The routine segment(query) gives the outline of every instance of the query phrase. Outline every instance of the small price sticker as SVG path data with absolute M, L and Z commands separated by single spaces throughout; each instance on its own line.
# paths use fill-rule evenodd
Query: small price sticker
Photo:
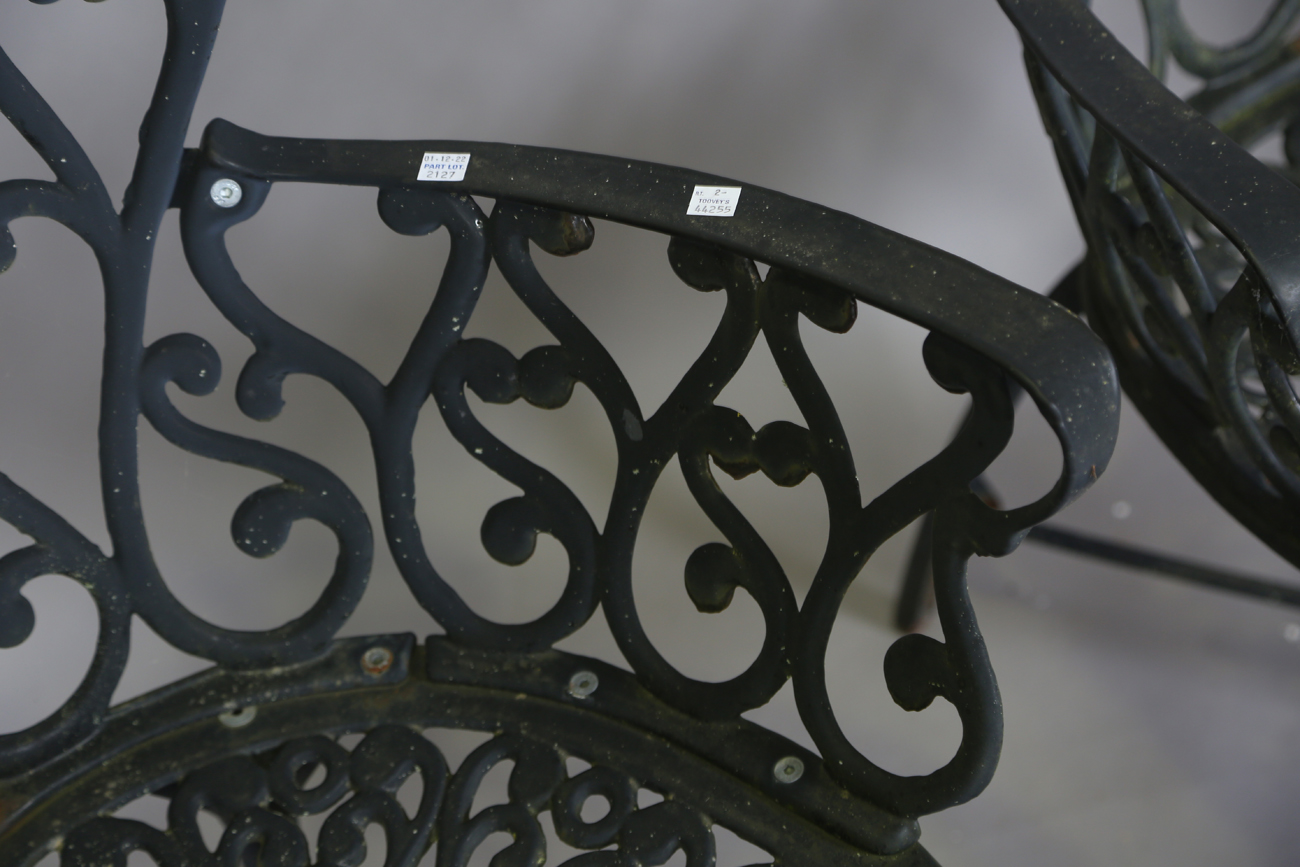
M 734 216 L 742 188 L 735 187 L 700 186 L 696 185 L 687 211 L 688 215 L 723 217 L 729 217 Z
M 466 153 L 453 154 L 425 152 L 417 176 L 417 181 L 433 181 L 450 182 L 463 181 L 470 158 L 470 154 Z

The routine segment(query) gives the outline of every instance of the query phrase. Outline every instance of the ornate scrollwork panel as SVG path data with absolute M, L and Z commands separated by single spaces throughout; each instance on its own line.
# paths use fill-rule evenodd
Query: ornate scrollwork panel
M 724 180 L 672 167 L 589 154 L 488 143 L 339 141 L 268 138 L 215 119 L 197 150 L 180 148 L 221 10 L 219 2 L 168 0 L 170 36 L 159 91 L 143 129 L 138 173 L 119 214 L 79 147 L 9 61 L 0 55 L 0 105 L 56 172 L 57 182 L 9 181 L 0 186 L 0 224 L 33 213 L 63 221 L 93 247 L 105 273 L 106 339 L 100 434 L 102 481 L 113 555 L 104 555 L 29 493 L 0 477 L 0 514 L 35 543 L 0 560 L 0 643 L 25 641 L 34 619 L 21 586 L 50 571 L 82 581 L 101 606 L 100 650 L 82 688 L 46 722 L 0 739 L 0 849 L 42 824 L 50 836 L 24 844 L 31 853 L 61 838 L 69 866 L 149 851 L 161 863 L 355 864 L 368 824 L 385 828 L 390 864 L 411 863 L 437 835 L 439 863 L 462 864 L 485 837 L 502 830 L 515 837 L 501 863 L 538 863 L 537 813 L 550 809 L 562 840 L 594 851 L 582 862 L 658 864 L 681 848 L 691 866 L 712 864 L 708 816 L 766 834 L 742 813 L 759 794 L 840 843 L 817 844 L 831 861 L 856 848 L 902 863 L 924 863 L 913 818 L 968 800 L 988 785 L 1002 745 L 997 686 L 963 581 L 970 556 L 1007 554 L 1033 526 L 1076 497 L 1105 469 L 1115 435 L 1116 388 L 1108 357 L 1096 338 L 1062 308 L 953 257 L 847 215 L 749 185 L 733 218 L 691 217 L 684 207 L 694 186 Z M 286 181 L 374 187 L 381 221 L 402 235 L 448 234 L 450 251 L 417 332 L 389 381 L 273 310 L 241 276 L 224 239 Z M 136 429 L 141 416 L 172 445 L 202 457 L 256 469 L 278 480 L 251 493 L 231 516 L 231 539 L 248 556 L 274 556 L 298 520 L 326 526 L 339 544 L 333 574 L 311 607 L 281 627 L 247 633 L 201 620 L 174 596 L 152 556 L 139 500 Z M 883 659 L 891 698 L 917 712 L 941 696 L 956 705 L 964 729 L 957 755 L 933 774 L 910 778 L 888 773 L 845 737 L 828 701 L 823 659 L 844 593 L 880 544 L 932 512 L 943 640 L 903 637 Z M 214 393 L 223 371 L 216 349 L 198 334 L 173 334 L 143 345 L 149 264 L 158 225 L 166 208 L 179 207 L 185 257 L 208 299 L 254 349 L 235 379 L 236 405 L 252 420 L 277 416 L 288 376 L 312 376 L 340 394 L 368 431 L 381 512 L 378 522 L 332 471 L 288 449 L 193 422 L 168 398 L 169 383 L 198 398 Z M 712 337 L 658 409 L 647 415 L 615 360 L 540 274 L 534 255 L 575 256 L 594 243 L 594 219 L 614 220 L 664 236 L 671 271 L 690 288 L 727 297 Z M 938 388 L 971 395 L 972 415 L 947 448 L 865 504 L 841 420 L 800 339 L 801 321 L 836 334 L 851 329 L 861 302 L 929 329 L 923 360 Z M 321 677 L 335 690 L 375 688 L 398 718 L 433 725 L 432 694 L 399 690 L 411 659 L 384 646 L 365 651 L 335 637 L 364 595 L 378 529 L 413 597 L 446 633 L 425 659 L 432 683 L 572 703 L 602 717 L 584 748 L 596 771 L 569 779 L 562 768 L 563 726 L 503 719 L 500 703 L 459 702 L 443 723 L 503 732 L 450 778 L 438 753 L 392 718 L 357 721 L 345 694 L 331 711 Z M 519 490 L 483 514 L 480 540 L 491 557 L 514 566 L 530 559 L 539 533 L 556 538 L 569 559 L 563 592 L 548 611 L 526 624 L 497 623 L 472 608 L 444 577 L 417 521 L 413 442 L 419 420 L 441 422 L 472 459 Z M 682 590 L 703 613 L 726 610 L 738 589 L 752 596 L 763 616 L 763 643 L 745 671 L 722 684 L 693 679 L 675 668 L 647 638 L 632 586 L 632 562 L 645 509 L 666 465 L 676 459 L 694 499 L 723 539 L 697 548 L 684 563 Z M 75 828 L 47 814 L 67 798 L 51 780 L 92 780 L 94 760 L 145 748 L 120 728 L 136 711 L 107 708 L 127 655 L 128 623 L 134 613 L 174 647 L 217 664 L 211 678 L 244 685 L 185 705 L 166 689 L 145 703 L 162 717 L 150 730 L 160 752 L 191 739 L 170 767 L 131 784 L 172 798 L 167 830 L 99 817 L 117 797 L 86 794 Z M 485 403 L 561 408 L 580 382 L 599 402 L 618 449 L 610 508 L 601 525 L 556 475 L 513 450 L 477 419 L 467 388 Z M 803 606 L 766 541 L 717 484 L 716 471 L 794 486 L 815 473 L 825 494 L 830 533 Z M 1055 486 L 1036 503 L 1004 512 L 988 506 L 969 489 L 1011 438 L 1011 383 L 1028 391 L 1061 441 L 1064 468 Z M 692 782 L 728 795 L 706 809 L 675 802 L 630 810 L 628 787 L 659 772 L 625 770 L 614 744 L 641 751 L 639 731 L 687 749 Z M 802 416 L 755 427 L 717 399 L 762 337 Z M 552 338 L 518 357 L 491 339 L 463 337 L 492 267 Z M 599 698 L 552 690 L 575 674 L 551 648 L 601 611 L 634 677 L 589 663 Z M 821 756 L 753 734 L 739 715 L 766 702 L 791 678 L 800 714 Z M 515 763 L 510 803 L 473 815 L 468 806 L 480 775 L 507 758 Z M 471 153 L 465 179 L 429 187 L 414 176 L 427 151 Z M 394 788 L 418 770 L 425 791 L 414 819 L 393 804 Z M 227 821 L 216 852 L 202 846 L 193 817 L 206 808 Z M 291 818 L 330 811 L 313 857 Z M 594 791 L 610 801 L 612 819 L 581 823 L 574 806 Z M 330 736 L 344 730 L 370 732 L 348 757 Z M 326 782 L 303 791 L 300 772 L 322 765 Z M 258 716 L 239 736 L 227 729 L 253 703 Z M 807 783 L 773 776 L 797 761 Z M 253 702 L 249 684 L 279 684 Z

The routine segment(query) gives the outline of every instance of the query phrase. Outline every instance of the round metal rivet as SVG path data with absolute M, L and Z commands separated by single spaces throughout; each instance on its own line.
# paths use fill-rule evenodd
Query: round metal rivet
M 218 720 L 224 725 L 231 728 L 237 728 L 245 726 L 252 722 L 256 716 L 258 709 L 254 706 L 238 708 L 222 713 L 218 716 Z
M 231 179 L 220 179 L 213 184 L 210 190 L 210 196 L 213 202 L 220 207 L 227 208 L 233 207 L 239 203 L 242 198 L 242 188 L 239 183 Z
M 804 772 L 804 763 L 796 756 L 787 756 L 778 760 L 774 766 L 773 771 L 774 778 L 780 783 L 793 783 L 800 779 Z
M 387 647 L 377 646 L 367 649 L 361 656 L 361 667 L 364 673 L 373 677 L 378 677 L 390 669 L 394 661 L 394 655 Z
M 576 698 L 585 698 L 591 695 L 597 690 L 599 683 L 597 675 L 591 671 L 584 670 L 575 673 L 570 679 L 568 685 L 568 692 Z

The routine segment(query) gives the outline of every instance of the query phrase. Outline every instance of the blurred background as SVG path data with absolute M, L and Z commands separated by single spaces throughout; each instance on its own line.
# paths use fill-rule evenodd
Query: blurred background
M 1047 291 L 1084 249 L 1025 78 L 1017 36 L 994 2 L 830 0 L 631 3 L 627 0 L 489 0 L 473 3 L 230 0 L 188 142 L 215 116 L 266 134 L 342 138 L 469 139 L 553 146 L 681 165 L 768 187 L 856 215 L 947 250 L 1036 291 Z M 1007 732 L 999 773 L 979 799 L 922 821 L 922 841 L 943 865 L 1296 864 L 1300 845 L 1300 612 L 1203 591 L 1028 545 L 1006 558 L 971 562 L 971 591 L 1002 690 Z M 98 271 L 87 247 L 51 221 L 16 221 L 17 261 L 0 279 L 0 467 L 109 551 L 98 489 L 95 431 L 103 319 Z M 278 184 L 259 215 L 227 236 L 244 279 L 274 310 L 389 378 L 429 303 L 447 250 L 444 237 L 399 237 L 379 223 L 371 190 Z M 155 555 L 174 593 L 197 614 L 228 628 L 260 629 L 280 624 L 310 607 L 331 571 L 336 543 L 323 527 L 303 521 L 274 558 L 250 560 L 230 542 L 230 514 L 267 476 L 176 450 L 141 422 L 142 495 Z M 71 128 L 120 202 L 162 52 L 166 22 L 159 0 L 34 5 L 15 1 L 0 7 L 0 43 Z M 575 258 L 540 262 L 553 287 L 611 350 L 648 413 L 658 405 L 708 340 L 723 300 L 687 289 L 670 272 L 664 237 L 598 222 L 594 248 Z M 883 491 L 945 444 L 966 403 L 931 383 L 920 360 L 921 329 L 866 308 L 849 335 L 830 335 L 802 323 L 810 354 L 842 412 L 867 497 Z M 172 396 L 191 419 L 289 447 L 331 467 L 376 515 L 372 464 L 362 424 L 331 388 L 300 376 L 287 381 L 285 411 L 272 423 L 251 422 L 234 407 L 233 380 L 251 348 L 209 303 L 186 269 L 173 210 L 159 235 L 146 342 L 180 330 L 202 335 L 220 351 L 226 376 L 212 397 Z M 1294 572 L 1202 493 L 1127 404 L 1111 469 L 1059 522 L 1185 556 L 1294 582 Z M 516 490 L 468 457 L 427 408 L 416 441 L 420 515 L 433 563 L 479 612 L 502 621 L 530 620 L 554 603 L 567 573 L 563 548 L 545 536 L 531 561 L 516 569 L 493 562 L 477 543 L 483 513 Z M 885 689 L 880 659 L 897 636 L 889 619 L 914 527 L 882 548 L 852 587 L 833 636 L 828 667 L 836 713 L 856 746 L 892 772 L 924 773 L 947 762 L 961 735 L 955 712 L 942 700 L 918 715 L 894 707 Z M 721 615 L 698 614 L 683 591 L 682 566 L 695 546 L 719 539 L 672 466 L 651 500 L 636 559 L 637 602 L 652 640 L 685 674 L 719 680 L 743 670 L 762 643 L 762 618 L 744 593 Z M 0 731 L 16 731 L 52 713 L 77 685 L 93 650 L 97 625 L 91 598 L 71 580 L 48 575 L 27 585 L 38 623 L 30 641 L 0 653 Z M 498 437 L 560 475 L 602 524 L 613 479 L 614 445 L 596 401 L 581 387 L 564 410 L 474 405 Z M 827 524 L 817 478 L 784 490 L 759 477 L 721 483 L 771 544 L 801 598 L 820 559 Z M 1049 489 L 1061 464 L 1054 439 L 1031 405 L 991 477 L 1013 505 Z M 369 591 L 343 633 L 441 630 L 413 601 L 380 543 Z M 760 345 L 718 402 L 742 411 L 754 427 L 778 418 L 802 421 L 766 349 Z M 550 339 L 496 276 L 467 330 L 519 353 Z M 137 619 L 119 702 L 207 665 L 170 648 Z M 1234 42 L 1260 21 L 1266 0 L 1183 2 L 1190 24 L 1210 40 Z M 9 125 L 0 126 L 0 179 L 53 176 Z M 1135 1 L 1098 0 L 1097 14 L 1142 57 L 1143 29 Z M 806 744 L 787 688 L 753 718 Z M 560 647 L 618 659 L 600 615 Z M 720 853 L 722 867 L 747 863 L 741 846 Z M 25 543 L 5 525 L 0 552 Z

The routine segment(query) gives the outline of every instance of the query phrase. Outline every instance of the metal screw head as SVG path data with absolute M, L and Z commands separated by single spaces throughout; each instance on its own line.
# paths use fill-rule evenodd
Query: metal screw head
M 242 188 L 238 182 L 228 178 L 215 181 L 210 190 L 210 197 L 215 204 L 224 208 L 231 208 L 238 204 L 242 198 Z
M 377 677 L 388 671 L 394 662 L 393 652 L 386 647 L 376 646 L 368 649 L 361 655 L 361 670 L 368 676 Z
M 218 716 L 218 720 L 224 725 L 231 728 L 239 728 L 247 725 L 252 722 L 256 715 L 258 709 L 254 706 L 238 708 L 222 713 Z
M 583 670 L 575 673 L 570 679 L 568 685 L 568 692 L 576 698 L 585 698 L 591 695 L 597 690 L 599 683 L 597 675 L 593 671 Z
M 804 763 L 796 756 L 787 756 L 778 760 L 773 768 L 773 775 L 778 783 L 793 783 L 800 779 L 804 772 Z

